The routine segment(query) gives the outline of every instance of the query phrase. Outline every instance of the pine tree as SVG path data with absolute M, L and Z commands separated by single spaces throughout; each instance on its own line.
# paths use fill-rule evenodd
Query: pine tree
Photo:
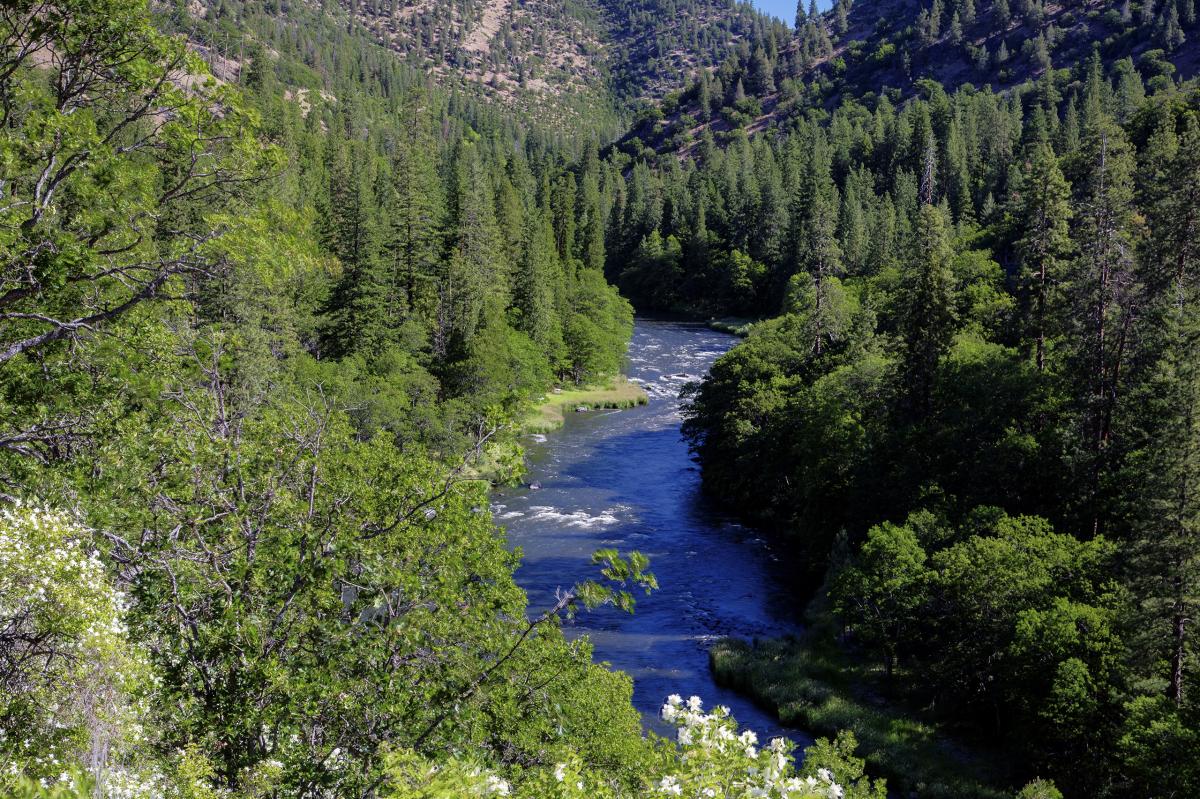
M 1006 42 L 1002 39 L 996 53 L 995 58 L 997 65 L 1003 65 L 1009 60 L 1009 53 Z
M 823 136 L 817 135 L 809 162 L 803 189 L 808 198 L 804 227 L 802 267 L 811 276 L 814 295 L 811 314 L 812 352 L 819 356 L 826 344 L 832 342 L 835 330 L 828 317 L 833 311 L 830 293 L 832 285 L 829 278 L 837 278 L 842 272 L 841 252 L 837 242 L 836 229 L 839 203 L 837 190 L 829 173 L 830 160 L 827 148 L 822 143 Z
M 556 242 L 560 258 L 565 264 L 574 258 L 577 220 L 576 205 L 578 197 L 578 188 L 574 173 L 568 172 L 553 184 L 551 199 Z
M 749 71 L 749 91 L 755 96 L 759 97 L 775 92 L 775 84 L 772 67 L 762 47 L 757 47 L 754 52 Z
M 1188 629 L 1200 607 L 1200 125 L 1191 115 L 1181 136 L 1176 137 L 1174 118 L 1164 118 L 1147 146 L 1145 199 L 1152 235 L 1147 251 L 1148 303 L 1152 321 L 1146 328 L 1153 364 L 1138 385 L 1139 393 L 1125 415 L 1133 443 L 1128 448 L 1138 456 L 1127 460 L 1138 467 L 1122 484 L 1133 487 L 1127 499 L 1136 527 L 1135 553 L 1138 594 L 1146 599 L 1140 607 L 1145 650 L 1152 655 L 1148 669 L 1167 663 L 1167 696 L 1178 706 L 1185 700 L 1188 663 L 1196 648 Z
M 1079 115 L 1074 94 L 1068 101 L 1063 120 L 1059 130 L 1059 149 L 1063 152 L 1075 152 L 1079 149 L 1081 132 Z
M 759 190 L 755 225 L 756 235 L 750 239 L 750 253 L 755 259 L 772 267 L 778 267 L 784 256 L 788 222 L 786 199 L 779 167 L 769 147 L 761 146 L 756 152 L 755 167 L 756 181 Z
M 1183 45 L 1186 39 L 1180 24 L 1178 8 L 1174 1 L 1170 0 L 1165 13 L 1160 36 L 1161 43 L 1169 52 L 1173 52 Z
M 1052 64 L 1046 37 L 1044 33 L 1039 35 L 1035 41 L 1033 56 L 1033 60 L 1037 68 L 1047 73 L 1051 68 Z
M 1145 97 L 1145 91 L 1140 73 L 1134 66 L 1130 59 L 1123 59 L 1117 63 L 1115 68 L 1119 75 L 1115 97 L 1115 112 L 1119 123 L 1123 124 L 1128 121 L 1141 105 Z
M 449 251 L 438 276 L 436 305 L 432 341 L 434 355 L 441 360 L 455 357 L 463 352 L 478 329 L 487 299 L 505 291 L 508 283 L 508 276 L 500 259 L 500 237 L 496 227 L 492 188 L 476 147 L 463 141 L 456 149 L 452 165 L 452 184 L 449 220 Z
M 1007 31 L 1011 20 L 1011 12 L 1009 4 L 1007 0 L 995 0 L 993 7 L 993 13 L 996 19 L 996 25 L 1001 32 Z
M 587 268 L 602 270 L 605 262 L 604 232 L 605 224 L 600 186 L 598 146 L 593 139 L 586 147 L 580 168 L 580 177 L 576 207 L 578 217 L 575 250 L 578 260 Z
M 1033 340 L 1036 369 L 1042 372 L 1046 367 L 1047 340 L 1061 331 L 1061 326 L 1055 323 L 1058 308 L 1060 287 L 1071 250 L 1069 223 L 1072 213 L 1070 206 L 1070 188 L 1057 163 L 1057 159 L 1048 143 L 1043 142 L 1035 148 L 1014 194 L 1013 202 L 1009 212 L 1021 235 L 1015 244 L 1021 265 L 1020 279 L 1025 301 L 1025 335 Z
M 1150 661 L 1143 667 L 1157 671 L 1159 664 L 1166 663 L 1166 696 L 1177 706 L 1184 703 L 1189 675 L 1187 665 L 1195 656 L 1196 648 L 1190 628 L 1200 609 L 1200 306 L 1193 296 L 1156 320 L 1157 333 L 1163 341 L 1160 357 L 1136 396 L 1139 415 L 1135 429 L 1139 470 L 1125 477 L 1137 486 L 1132 499 L 1136 540 L 1131 546 L 1133 578 L 1142 601 L 1138 607 L 1140 649 Z
M 558 314 L 556 294 L 561 293 L 562 273 L 549 212 L 539 207 L 529 214 L 524 233 L 523 252 L 517 266 L 514 287 L 513 305 L 517 312 L 516 327 L 529 335 L 555 365 L 565 357 L 561 322 Z
M 344 355 L 358 350 L 381 351 L 387 339 L 387 293 L 379 249 L 379 228 L 374 217 L 374 197 L 361 159 L 350 155 L 349 147 L 331 142 L 327 164 L 329 204 L 323 218 L 322 238 L 327 249 L 338 258 L 342 271 L 330 297 L 326 310 L 328 323 L 324 332 L 324 350 L 335 355 Z
M 905 278 L 903 317 L 901 323 L 903 342 L 903 371 L 905 386 L 905 405 L 915 421 L 925 419 L 930 412 L 934 387 L 940 358 L 948 348 L 954 335 L 956 321 L 953 274 L 951 270 L 952 251 L 950 228 L 944 211 L 930 203 L 922 203 L 918 217 L 912 260 L 908 266 Z
M 847 271 L 853 275 L 862 274 L 866 267 L 868 244 L 868 233 L 858 189 L 856 181 L 847 181 L 846 187 L 842 194 L 838 226 L 841 250 L 844 256 Z
M 1077 195 L 1077 224 L 1073 234 L 1079 254 L 1070 279 L 1074 290 L 1074 316 L 1078 331 L 1073 337 L 1076 348 L 1074 361 L 1079 396 L 1086 398 L 1082 411 L 1082 438 L 1089 489 L 1085 502 L 1090 506 L 1092 529 L 1099 532 L 1101 513 L 1101 482 L 1107 470 L 1113 429 L 1112 420 L 1121 400 L 1137 287 L 1132 258 L 1134 250 L 1134 213 L 1132 203 L 1134 167 L 1130 145 L 1120 127 L 1103 110 L 1091 110 L 1081 149 L 1075 161 L 1073 182 Z M 1087 105 L 1092 108 L 1099 102 L 1093 89 Z
M 434 159 L 436 145 L 420 96 L 415 94 L 406 101 L 406 117 L 411 121 L 401 129 L 393 161 L 393 185 L 390 200 L 386 207 L 388 226 L 385 257 L 391 265 L 388 323 L 397 327 L 406 315 L 419 314 L 426 319 L 432 316 L 435 304 L 435 284 L 445 252 L 445 207 L 444 192 Z

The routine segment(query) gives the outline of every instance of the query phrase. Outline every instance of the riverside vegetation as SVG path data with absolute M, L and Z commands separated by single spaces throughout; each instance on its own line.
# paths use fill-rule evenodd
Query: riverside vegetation
M 720 675 L 800 721 L 856 728 L 871 763 L 903 772 L 935 728 L 999 753 L 1024 776 L 1049 776 L 1070 796 L 1188 796 L 1200 793 L 1200 654 L 1193 628 L 1200 588 L 1200 529 L 1196 524 L 1197 313 L 1200 307 L 1200 95 L 1195 84 L 1154 69 L 1164 50 L 1108 61 L 1109 43 L 1057 70 L 1047 53 L 1039 75 L 1007 92 L 916 80 L 914 96 L 896 106 L 887 92 L 866 98 L 824 93 L 822 105 L 774 112 L 777 135 L 750 138 L 734 129 L 723 152 L 704 140 L 694 166 L 666 158 L 630 179 L 663 194 L 674 212 L 645 236 L 620 284 L 656 303 L 732 313 L 773 306 L 778 316 L 755 326 L 694 391 L 686 426 L 711 495 L 758 523 L 779 530 L 806 562 L 819 607 L 817 630 L 794 643 L 727 644 L 713 656 Z M 928 761 L 900 782 L 928 795 L 965 795 Z M 831 649 L 877 670 L 856 684 L 821 671 Z M 703 292 L 705 270 L 739 277 L 723 298 Z M 955 25 L 970 4 L 938 4 L 929 13 Z M 921 728 L 895 724 L 887 704 L 923 719 Z M 711 91 L 699 85 L 681 103 Z
M 561 590 L 550 608 L 528 608 L 478 474 L 513 476 L 521 470 L 517 433 L 544 397 L 589 405 L 588 387 L 616 385 L 631 333 L 632 308 L 610 281 L 644 307 L 763 319 L 694 392 L 686 426 L 712 492 L 760 522 L 791 533 L 836 620 L 838 654 L 878 663 L 885 695 L 1010 752 L 1009 796 L 1186 796 L 1200 791 L 1193 621 L 1200 573 L 1194 508 L 1200 100 L 1177 72 L 1191 68 L 1192 3 L 1008 7 L 936 0 L 906 27 L 860 23 L 868 1 L 799 14 L 794 32 L 738 4 L 688 3 L 696 23 L 665 30 L 666 2 L 578 4 L 552 15 L 556 30 L 620 31 L 619 62 L 588 61 L 586 101 L 537 105 L 563 66 L 544 63 L 556 36 L 537 37 L 514 12 L 482 53 L 462 28 L 492 17 L 492 6 L 438 2 L 407 15 L 395 4 L 13 0 L 0 6 L 0 793 L 22 797 L 810 797 L 880 799 L 887 790 L 852 732 L 831 730 L 797 762 L 787 742 L 760 744 L 720 709 L 670 696 L 662 716 L 678 728 L 674 742 L 643 731 L 627 676 L 593 663 L 589 642 L 564 637 L 562 620 L 604 605 L 628 611 L 657 581 L 641 553 L 595 552 L 595 577 Z M 980 89 L 924 53 L 980 52 L 1006 66 Z M 921 755 L 888 776 L 922 790 Z M 1036 45 L 1014 57 L 1006 37 L 1037 28 Z

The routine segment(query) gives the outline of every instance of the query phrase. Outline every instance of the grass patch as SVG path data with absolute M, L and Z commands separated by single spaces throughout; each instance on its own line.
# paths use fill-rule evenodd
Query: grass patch
M 739 337 L 743 337 L 747 336 L 751 328 L 757 320 L 739 317 L 724 317 L 711 319 L 707 323 L 708 327 L 719 332 L 728 333 Z
M 722 639 L 710 649 L 710 665 L 718 684 L 740 691 L 773 710 L 782 722 L 817 735 L 831 736 L 843 728 L 854 732 L 870 773 L 887 778 L 890 792 L 930 799 L 1010 799 L 1016 792 L 998 787 L 1009 784 L 1000 755 L 969 747 L 951 737 L 942 725 L 914 711 L 883 702 L 879 674 L 843 651 L 829 631 L 818 627 L 800 637 L 748 642 L 736 639 Z
M 565 414 L 579 408 L 596 409 L 623 409 L 648 404 L 648 395 L 641 387 L 628 381 L 622 374 L 600 385 L 564 389 L 549 395 L 526 417 L 521 426 L 522 431 L 528 433 L 542 433 L 559 428 L 565 422 Z

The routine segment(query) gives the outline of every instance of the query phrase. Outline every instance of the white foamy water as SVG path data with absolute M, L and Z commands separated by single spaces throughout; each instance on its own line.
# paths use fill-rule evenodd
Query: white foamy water
M 582 509 L 571 512 L 564 512 L 551 506 L 530 506 L 530 519 L 540 521 L 555 522 L 566 526 L 587 529 L 617 524 L 621 521 L 615 514 L 616 509 L 607 509 L 595 514 L 590 514 Z

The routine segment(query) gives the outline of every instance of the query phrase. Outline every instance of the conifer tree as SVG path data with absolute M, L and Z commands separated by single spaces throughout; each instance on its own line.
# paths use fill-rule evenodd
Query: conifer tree
M 930 411 L 939 360 L 950 345 L 955 329 L 954 279 L 950 264 L 953 254 L 949 224 L 943 209 L 928 203 L 922 203 L 914 233 L 914 249 L 911 262 L 907 268 L 903 315 L 901 322 L 903 341 L 903 371 L 905 386 L 905 406 L 916 422 L 925 419 Z
M 1170 308 L 1156 320 L 1163 340 L 1162 352 L 1152 372 L 1138 390 L 1137 403 L 1140 415 L 1137 471 L 1124 477 L 1137 482 L 1133 504 L 1136 539 L 1131 547 L 1134 579 L 1143 600 L 1138 614 L 1143 624 L 1139 637 L 1144 653 L 1151 657 L 1145 668 L 1157 670 L 1160 662 L 1166 664 L 1166 696 L 1177 706 L 1184 704 L 1190 676 L 1188 666 L 1197 650 L 1191 628 L 1200 609 L 1200 369 L 1200 311 L 1194 295 Z
M 1178 50 L 1184 43 L 1186 38 L 1180 25 L 1180 18 L 1176 2 L 1169 0 L 1163 16 L 1163 20 L 1160 35 L 1160 40 L 1165 48 L 1170 52 Z
M 831 294 L 831 279 L 836 279 L 842 272 L 842 258 L 836 233 L 839 204 L 838 193 L 829 172 L 829 158 L 820 133 L 814 143 L 813 153 L 809 161 L 804 190 L 808 197 L 806 217 L 804 221 L 804 239 L 802 267 L 811 277 L 814 296 L 811 314 L 812 334 L 812 352 L 818 356 L 831 340 L 834 333 L 831 325 L 827 323 L 827 316 L 833 312 Z
M 835 0 L 834 4 L 835 24 L 835 29 L 839 36 L 844 35 L 848 29 L 848 6 L 846 0 Z
M 514 284 L 514 307 L 517 311 L 516 328 L 528 334 L 556 367 L 565 355 L 556 294 L 561 292 L 562 273 L 558 258 L 553 228 L 546 210 L 539 207 L 529 215 L 526 223 L 522 256 L 517 266 Z
M 414 93 L 406 102 L 406 115 L 410 122 L 402 128 L 393 159 L 393 187 L 386 207 L 387 237 L 384 257 L 390 263 L 388 324 L 398 326 L 407 316 L 416 314 L 429 319 L 435 310 L 436 281 L 445 251 L 445 209 L 444 191 L 434 159 L 436 146 L 420 96 Z
M 574 173 L 568 171 L 553 184 L 551 192 L 551 199 L 556 242 L 560 258 L 565 263 L 569 263 L 575 256 L 576 238 L 578 186 Z
M 775 92 L 775 84 L 772 67 L 762 47 L 756 47 L 750 64 L 749 75 L 749 90 L 756 98 Z
M 449 252 L 441 268 L 436 287 L 436 308 L 431 340 L 435 357 L 445 359 L 462 352 L 478 329 L 487 298 L 497 292 L 503 292 L 509 283 L 509 265 L 500 261 L 500 238 L 496 225 L 492 189 L 477 149 L 472 143 L 460 142 L 454 154 L 449 219 Z
M 1137 525 L 1134 548 L 1140 593 L 1148 599 L 1142 606 L 1149 651 L 1161 655 L 1168 666 L 1166 695 L 1177 707 L 1185 701 L 1188 665 L 1196 649 L 1190 629 L 1200 608 L 1200 126 L 1192 113 L 1180 138 L 1164 149 L 1162 171 L 1154 178 L 1161 183 L 1150 203 L 1150 221 L 1153 232 L 1147 271 L 1159 275 L 1151 301 L 1154 324 L 1149 328 L 1154 361 L 1140 388 L 1129 423 L 1138 439 L 1131 463 L 1139 465 L 1126 484 L 1135 487 L 1128 499 Z M 1174 120 L 1169 118 L 1162 127 L 1173 128 Z
M 1044 142 L 1035 147 L 1014 194 L 1010 213 L 1020 234 L 1016 247 L 1021 264 L 1021 283 L 1024 295 L 1026 336 L 1033 340 L 1035 367 L 1042 372 L 1046 367 L 1047 341 L 1062 330 L 1054 322 L 1059 303 L 1059 294 L 1071 248 L 1069 225 L 1071 215 L 1069 186 L 1048 143 Z
M 1011 21 L 1011 11 L 1008 0 L 996 0 L 993 4 L 993 13 L 995 16 L 997 26 L 1002 33 L 1007 30 Z
M 578 218 L 575 251 L 580 262 L 587 268 L 602 270 L 605 262 L 604 235 L 605 224 L 599 178 L 599 163 L 596 142 L 590 141 L 585 149 L 585 154 L 580 168 L 581 176 L 578 187 L 578 196 L 576 204 L 576 211 Z
M 325 349 L 334 355 L 343 355 L 360 350 L 379 352 L 387 339 L 387 278 L 382 272 L 379 225 L 374 213 L 374 193 L 369 185 L 361 159 L 349 155 L 352 147 L 335 145 L 328 156 L 329 204 L 323 232 L 326 247 L 341 261 L 341 276 L 334 287 L 326 310 L 329 322 L 325 335 Z
M 1082 412 L 1082 442 L 1085 455 L 1092 529 L 1099 531 L 1100 521 L 1101 483 L 1105 475 L 1113 428 L 1113 417 L 1121 398 L 1138 285 L 1134 267 L 1133 159 L 1128 140 L 1106 111 L 1099 107 L 1099 89 L 1092 88 L 1087 103 L 1088 121 L 1081 150 L 1075 160 L 1073 184 L 1077 195 L 1077 223 L 1073 232 L 1079 256 L 1072 270 L 1075 362 L 1079 396 L 1086 398 Z

